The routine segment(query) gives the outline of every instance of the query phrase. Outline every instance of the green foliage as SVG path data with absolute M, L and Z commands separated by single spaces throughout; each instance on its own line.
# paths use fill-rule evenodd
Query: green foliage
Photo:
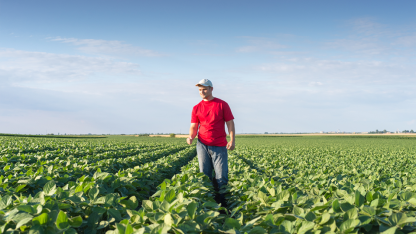
M 242 224 L 260 218 L 254 225 L 262 228 L 268 233 L 380 233 L 407 233 L 415 231 L 416 201 L 416 177 L 414 173 L 416 160 L 415 147 L 411 142 L 398 139 L 358 139 L 335 137 L 306 137 L 302 139 L 281 139 L 273 142 L 267 139 L 262 139 L 240 142 L 238 149 L 229 155 L 230 178 L 229 185 L 223 190 L 229 193 L 229 208 L 234 219 L 242 219 Z
M 196 155 L 195 147 L 168 143 L 147 143 L 110 141 L 76 141 L 26 138 L 0 138 L 0 162 L 1 166 L 0 173 L 0 233 L 104 233 L 126 217 L 131 210 L 136 210 L 142 200 L 147 199 L 157 190 L 157 186 L 165 179 L 173 176 Z M 168 193 L 166 198 L 171 201 L 174 194 Z M 125 234 L 132 228 L 127 225 L 125 229 Z M 122 224 L 118 224 L 116 228 L 123 228 Z
M 194 147 L 159 138 L 141 138 L 147 141 L 91 140 L 78 140 L 7 138 L 0 138 L 0 233 L 227 233 L 413 233 L 416 228 L 416 146 L 409 140 L 387 138 L 315 137 L 275 137 L 237 138 L 237 149 L 229 152 L 229 184 L 221 189 L 227 193 L 228 209 L 223 207 L 214 200 L 215 194 L 211 181 L 200 171 Z

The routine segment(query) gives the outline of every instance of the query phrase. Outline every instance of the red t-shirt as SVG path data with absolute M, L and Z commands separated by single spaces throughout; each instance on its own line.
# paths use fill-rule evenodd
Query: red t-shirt
M 227 145 L 226 135 L 225 128 L 225 122 L 229 121 L 234 119 L 230 108 L 228 104 L 224 101 L 215 97 L 212 101 L 202 101 L 193 107 L 191 123 L 199 123 L 199 127 L 198 138 L 203 144 L 210 146 L 218 146 L 222 147 Z

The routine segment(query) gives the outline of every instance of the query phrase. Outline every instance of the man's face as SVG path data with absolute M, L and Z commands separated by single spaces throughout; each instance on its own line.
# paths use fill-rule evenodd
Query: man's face
M 199 90 L 199 93 L 203 100 L 204 99 L 205 99 L 211 96 L 212 94 L 212 92 L 213 88 L 211 87 L 202 86 L 198 86 Z

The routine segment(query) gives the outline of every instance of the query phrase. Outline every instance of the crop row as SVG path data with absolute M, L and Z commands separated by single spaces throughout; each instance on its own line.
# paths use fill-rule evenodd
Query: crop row
M 143 199 L 147 198 L 155 191 L 155 187 L 162 182 L 165 178 L 169 178 L 173 175 L 184 165 L 195 156 L 195 148 L 188 148 L 179 152 L 142 165 L 120 171 L 114 174 L 97 170 L 92 177 L 83 176 L 75 181 L 69 181 L 64 187 L 58 187 L 55 181 L 48 177 L 44 179 L 50 179 L 43 187 L 43 189 L 34 196 L 17 195 L 18 191 L 13 195 L 2 195 L 0 202 L 0 233 L 10 232 L 31 233 L 95 233 L 99 230 L 104 230 L 110 225 L 120 220 L 127 215 L 127 210 L 134 210 Z
M 111 230 L 106 234 L 156 233 L 248 233 L 252 234 L 259 233 L 265 233 L 271 230 L 269 222 L 263 214 L 256 214 L 253 216 L 248 213 L 254 211 L 247 208 L 245 203 L 247 199 L 243 202 L 241 197 L 246 195 L 236 192 L 247 182 L 246 179 L 251 180 L 246 189 L 258 181 L 253 179 L 253 170 L 236 155 L 230 155 L 229 159 L 230 179 L 230 184 L 223 190 L 231 194 L 228 198 L 229 208 L 234 207 L 232 212 L 230 213 L 214 200 L 215 192 L 211 182 L 207 176 L 199 172 L 198 162 L 196 158 L 182 169 L 182 173 L 176 175 L 170 180 L 166 180 L 158 187 L 158 191 L 152 196 L 150 200 L 143 201 L 142 207 L 137 211 L 129 211 L 129 217 L 111 226 Z M 257 206 L 260 204 L 246 204 L 251 207 Z M 223 211 L 222 215 L 219 211 Z
M 111 226 L 111 230 L 106 233 L 109 234 L 152 233 L 216 233 L 219 227 L 220 220 L 224 220 L 225 216 L 220 214 L 219 210 L 226 210 L 218 205 L 214 199 L 214 190 L 211 181 L 204 174 L 199 172 L 197 157 L 183 168 L 181 173 L 176 175 L 171 179 L 165 179 L 163 183 L 158 186 L 158 191 L 148 200 L 143 201 L 142 206 L 139 210 L 128 211 L 129 217 Z
M 25 155 L 18 155 L 12 158 L 19 157 L 20 160 L 11 160 L 5 156 L 0 159 L 4 159 L 1 165 L 5 170 L 0 171 L 0 175 L 4 174 L 3 172 L 11 169 L 19 171 L 21 167 L 25 168 L 27 167 L 33 170 L 37 170 L 37 167 L 43 166 L 44 167 L 52 165 L 61 164 L 78 164 L 89 165 L 102 162 L 105 163 L 109 160 L 123 160 L 128 159 L 128 160 L 136 158 L 146 157 L 154 155 L 170 153 L 184 149 L 186 146 L 173 145 L 168 147 L 162 148 L 146 149 L 146 148 L 132 152 L 124 152 L 122 151 L 117 153 L 107 152 L 109 153 L 87 155 L 83 156 L 78 156 L 62 154 L 51 154 L 31 155 L 28 157 Z
M 46 141 L 39 140 L 32 142 L 27 139 L 18 141 L 22 144 L 16 146 L 14 141 L 12 146 L 8 145 L 0 145 L 0 161 L 5 162 L 11 161 L 12 162 L 18 162 L 23 159 L 24 160 L 34 155 L 36 156 L 45 155 L 55 155 L 79 157 L 100 155 L 100 154 L 112 156 L 119 156 L 132 155 L 150 150 L 164 148 L 175 145 L 173 144 L 147 143 L 127 142 L 119 142 L 115 143 L 109 142 L 92 141 L 88 142 L 50 140 Z
M 0 179 L 0 188 L 2 188 L 4 193 L 12 194 L 16 192 L 23 193 L 26 195 L 30 194 L 34 195 L 41 190 L 46 183 L 50 180 L 56 181 L 58 187 L 62 187 L 70 181 L 75 181 L 79 178 L 89 176 L 93 176 L 96 171 L 111 173 L 116 173 L 121 170 L 141 165 L 150 162 L 152 162 L 169 155 L 175 153 L 184 148 L 176 146 L 170 148 L 148 152 L 137 155 L 121 158 L 112 158 L 99 160 L 94 158 L 60 158 L 58 157 L 53 160 L 39 160 L 33 164 L 9 164 L 2 168 Z
M 162 148 L 171 144 L 152 142 L 141 143 L 135 142 L 106 141 L 104 140 L 79 140 L 57 139 L 49 139 L 39 138 L 35 139 L 16 137 L 0 137 L 0 155 L 13 156 L 19 154 L 21 155 L 39 154 L 43 152 L 52 153 L 62 153 L 68 155 L 82 156 L 95 154 L 99 153 L 110 152 L 130 151 L 139 150 L 139 149 Z
M 363 179 L 369 178 L 347 170 L 340 176 L 333 176 L 331 169 L 336 171 L 337 165 L 327 165 L 325 170 L 321 171 L 311 166 L 307 166 L 309 161 L 304 158 L 297 159 L 283 158 L 269 152 L 269 156 L 261 150 L 249 150 L 242 148 L 229 155 L 229 184 L 221 191 L 228 193 L 228 215 L 219 214 L 220 206 L 212 200 L 214 194 L 212 186 L 206 176 L 198 173 L 198 167 L 196 159 L 183 170 L 182 174 L 164 182 L 151 200 L 143 202 L 142 208 L 132 213 L 128 218 L 112 226 L 108 234 L 141 233 L 294 233 L 410 233 L 415 231 L 416 195 L 409 184 L 400 190 L 394 185 L 377 181 L 372 183 L 381 183 L 377 188 L 370 183 L 364 183 Z M 291 160 L 299 160 L 295 171 L 291 166 Z M 329 178 L 324 184 L 319 178 L 324 178 L 327 173 Z M 199 183 L 187 178 L 199 178 Z M 357 166 L 364 162 L 358 160 Z M 404 171 L 403 176 L 409 175 Z
M 403 156 L 398 152 L 382 155 L 378 157 L 358 157 L 353 154 L 340 153 L 326 154 L 319 152 L 315 154 L 295 154 L 282 150 L 274 154 L 261 149 L 254 150 L 242 147 L 234 153 L 235 160 L 230 160 L 247 167 L 238 166 L 232 173 L 230 183 L 226 189 L 231 195 L 231 201 L 230 207 L 236 214 L 240 213 L 249 221 L 262 216 L 259 225 L 270 233 L 283 232 L 294 233 L 317 232 L 321 233 L 380 232 L 392 233 L 409 232 L 415 230 L 416 202 L 415 184 L 414 175 L 411 171 L 414 166 L 406 163 L 414 162 L 414 156 L 410 155 Z
M 78 163 L 89 164 L 108 159 L 117 159 L 129 157 L 133 157 L 140 154 L 157 154 L 163 150 L 168 151 L 180 150 L 185 148 L 187 146 L 167 146 L 169 147 L 151 148 L 144 148 L 137 150 L 122 151 L 108 152 L 93 154 L 78 154 L 72 155 L 60 152 L 50 153 L 52 152 L 45 152 L 41 154 L 34 154 L 28 155 L 22 154 L 18 154 L 14 156 L 3 155 L 0 159 L 0 166 L 4 167 L 16 165 L 29 165 L 33 164 L 38 165 L 44 165 L 53 164 L 59 161 L 77 161 L 74 163 Z

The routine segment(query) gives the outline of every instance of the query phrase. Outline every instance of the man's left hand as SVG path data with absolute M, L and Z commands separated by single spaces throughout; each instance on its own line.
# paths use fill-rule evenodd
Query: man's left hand
M 235 148 L 235 142 L 233 141 L 229 141 L 231 142 L 228 142 L 226 147 L 227 147 L 228 150 L 234 150 Z

